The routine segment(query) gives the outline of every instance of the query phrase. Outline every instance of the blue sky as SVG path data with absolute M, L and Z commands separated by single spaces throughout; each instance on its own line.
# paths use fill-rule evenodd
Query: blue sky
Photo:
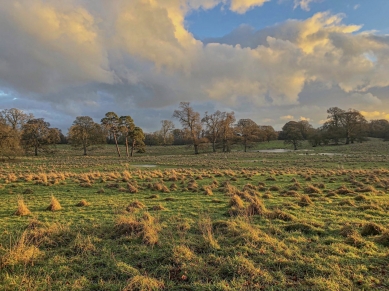
M 202 9 L 191 12 L 186 18 L 186 26 L 189 31 L 193 33 L 196 38 L 201 39 L 205 39 L 211 37 L 220 37 L 227 34 L 241 25 L 245 24 L 250 26 L 257 30 L 283 22 L 288 19 L 306 19 L 319 12 L 326 11 L 330 11 L 335 14 L 342 13 L 346 16 L 344 20 L 344 24 L 363 24 L 362 30 L 376 30 L 380 33 L 389 33 L 389 1 L 385 0 L 326 0 L 310 3 L 310 10 L 306 11 L 298 7 L 294 8 L 295 5 L 293 0 L 267 1 L 263 6 L 253 8 L 244 14 L 238 14 L 224 7 L 226 5 L 220 4 L 209 10 Z
M 0 9 L 0 110 L 15 107 L 44 118 L 54 126 L 66 131 L 77 116 L 88 115 L 98 121 L 110 110 L 122 115 L 131 115 L 137 124 L 148 132 L 159 129 L 161 119 L 172 119 L 172 113 L 182 101 L 190 102 L 203 116 L 205 111 L 234 111 L 237 118 L 250 118 L 259 124 L 272 125 L 279 130 L 288 120 L 307 120 L 315 126 L 320 126 L 326 118 L 328 107 L 353 108 L 360 111 L 369 119 L 389 118 L 389 6 L 387 0 L 205 0 L 142 0 L 120 1 L 90 0 L 16 0 L 3 2 Z

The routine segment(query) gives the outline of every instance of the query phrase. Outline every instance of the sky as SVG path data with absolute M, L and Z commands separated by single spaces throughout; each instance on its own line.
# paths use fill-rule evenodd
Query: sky
M 316 128 L 326 120 L 328 108 L 336 106 L 345 109 L 351 108 L 361 111 L 368 120 L 389 117 L 389 1 L 385 0 L 144 0 L 2 0 L 0 7 L 0 109 L 18 108 L 42 118 L 66 132 L 77 116 L 91 116 L 97 123 L 109 111 L 132 116 L 136 124 L 148 132 L 158 130 L 162 119 L 174 120 L 172 114 L 181 102 L 189 102 L 201 114 L 217 111 L 234 111 L 237 118 L 250 118 L 260 125 L 271 125 L 278 130 L 289 120 L 307 120 Z

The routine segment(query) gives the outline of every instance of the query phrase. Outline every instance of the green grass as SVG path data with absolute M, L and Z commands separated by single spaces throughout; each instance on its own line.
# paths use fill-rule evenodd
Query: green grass
M 387 275 L 389 216 L 388 144 L 373 139 L 370 143 L 335 147 L 312 148 L 314 153 L 331 152 L 344 153 L 348 156 L 303 155 L 299 152 L 277 154 L 252 152 L 206 153 L 196 156 L 186 147 L 155 147 L 145 155 L 137 155 L 130 160 L 116 157 L 112 146 L 97 150 L 88 157 L 84 157 L 64 146 L 59 147 L 59 152 L 56 156 L 26 157 L 2 165 L 0 172 L 0 290 L 292 290 L 381 290 L 389 288 L 389 280 Z M 31 212 L 29 216 L 15 216 L 20 195 Z M 52 196 L 57 198 L 63 209 L 57 211 L 47 211 Z M 135 168 L 134 165 L 153 164 L 157 168 Z M 266 144 L 268 148 L 280 148 L 277 141 Z M 312 203 L 300 203 L 306 194 Z M 174 182 L 176 189 L 166 192 L 161 185 L 169 189 Z M 86 206 L 77 205 L 84 199 L 88 202 Z M 211 189 L 211 195 L 205 195 L 205 188 Z

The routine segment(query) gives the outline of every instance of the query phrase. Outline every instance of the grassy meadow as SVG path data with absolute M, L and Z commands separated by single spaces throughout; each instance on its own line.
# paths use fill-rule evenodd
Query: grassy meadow
M 129 160 L 116 157 L 114 146 L 106 146 L 95 150 L 85 157 L 67 146 L 59 146 L 56 155 L 20 158 L 0 163 L 0 290 L 249 290 L 389 290 L 389 144 L 376 139 L 360 144 L 311 148 L 307 143 L 301 151 L 280 153 L 261 151 L 272 149 L 289 148 L 279 141 L 258 144 L 245 154 L 238 146 L 230 153 L 211 153 L 210 147 L 203 148 L 199 156 L 192 155 L 193 149 L 185 146 L 148 147 L 146 154 L 138 154 Z

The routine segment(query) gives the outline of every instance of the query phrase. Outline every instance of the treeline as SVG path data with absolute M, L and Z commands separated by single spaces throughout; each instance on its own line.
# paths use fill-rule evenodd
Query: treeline
M 49 123 L 42 118 L 35 118 L 32 114 L 28 114 L 16 108 L 0 110 L 0 156 L 10 158 L 25 153 L 27 154 L 32 153 L 36 156 L 42 152 L 53 152 L 53 145 L 60 144 L 69 144 L 75 148 L 79 148 L 83 150 L 84 156 L 93 146 L 108 143 L 114 143 L 119 157 L 121 156 L 119 145 L 124 143 L 127 157 L 132 156 L 135 150 L 139 152 L 145 152 L 145 147 L 144 141 L 145 137 L 142 129 L 136 126 L 133 120 L 130 116 L 119 116 L 113 112 L 109 112 L 102 118 L 100 123 L 94 122 L 92 118 L 88 116 L 80 116 L 75 119 L 68 132 L 67 136 L 63 135 L 60 129 L 55 128 L 51 128 Z
M 205 113 L 203 117 L 191 107 L 189 102 L 181 102 L 178 109 L 174 111 L 173 118 L 178 120 L 182 128 L 176 128 L 171 120 L 162 120 L 160 130 L 150 133 L 144 133 L 140 127 L 136 126 L 131 116 L 119 116 L 113 112 L 108 112 L 97 124 L 90 116 L 80 116 L 75 119 L 66 136 L 58 128 L 51 128 L 49 123 L 42 118 L 37 118 L 16 108 L 0 110 L 0 156 L 9 157 L 20 155 L 24 153 L 37 155 L 41 152 L 52 152 L 55 144 L 69 144 L 75 148 L 82 149 L 84 156 L 95 146 L 106 143 L 115 144 L 118 157 L 122 155 L 119 145 L 125 145 L 125 156 L 130 157 L 136 151 L 141 153 L 145 151 L 145 145 L 192 145 L 196 155 L 202 148 L 211 144 L 213 151 L 229 152 L 233 144 L 241 144 L 245 151 L 257 142 L 263 142 L 280 139 L 298 149 L 304 141 L 308 141 L 313 146 L 333 144 L 346 144 L 366 141 L 368 136 L 389 140 L 389 122 L 384 119 L 367 121 L 359 111 L 352 109 L 344 110 L 337 107 L 328 108 L 327 120 L 320 128 L 315 128 L 307 121 L 290 121 L 285 124 L 280 132 L 276 132 L 271 125 L 258 125 L 250 119 L 241 119 L 236 121 L 234 112 L 223 112 Z
M 312 146 L 316 146 L 333 144 L 335 145 L 366 141 L 368 137 L 381 138 L 385 140 L 389 140 L 389 122 L 384 119 L 367 121 L 363 115 L 358 111 L 354 109 L 343 110 L 337 107 L 332 107 L 327 110 L 328 115 L 325 123 L 320 127 L 315 129 L 306 121 L 288 121 L 283 127 L 279 135 L 279 139 L 285 140 L 285 143 L 293 144 L 294 150 L 301 146 L 301 142 L 305 140 L 309 141 Z
M 188 102 L 181 102 L 178 110 L 174 111 L 173 115 L 180 123 L 182 128 L 176 129 L 172 121 L 166 120 L 161 121 L 161 129 L 153 133 L 146 134 L 145 144 L 150 145 L 193 145 L 196 155 L 202 147 L 211 144 L 213 152 L 219 150 L 223 152 L 230 152 L 232 144 L 243 144 L 245 152 L 254 142 L 260 142 L 269 141 L 277 139 L 278 135 L 272 126 L 260 126 L 250 119 L 240 119 L 237 123 L 234 112 L 223 112 L 217 111 L 211 114 L 206 111 L 202 119 L 199 112 L 195 112 Z

